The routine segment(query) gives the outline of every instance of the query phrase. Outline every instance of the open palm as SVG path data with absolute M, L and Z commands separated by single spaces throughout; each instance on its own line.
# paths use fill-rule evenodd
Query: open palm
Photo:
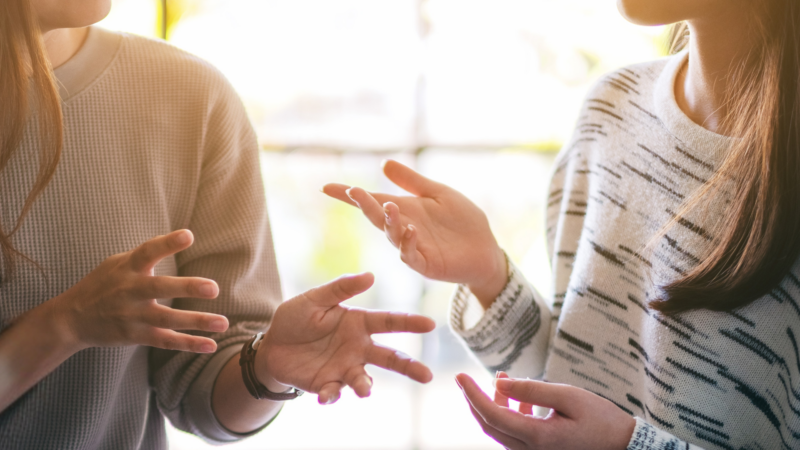
M 461 193 L 447 186 L 429 179 L 397 162 L 389 160 L 384 165 L 384 172 L 389 179 L 413 196 L 400 196 L 368 192 L 360 188 L 339 184 L 327 184 L 322 191 L 332 197 L 360 208 L 373 225 L 385 232 L 388 239 L 400 252 L 401 259 L 414 270 L 431 279 L 467 284 L 477 295 L 485 290 L 497 294 L 504 284 L 506 269 L 505 258 L 494 237 L 484 212 Z
M 309 291 L 283 303 L 277 310 L 272 325 L 264 339 L 264 351 L 257 354 L 265 359 L 267 372 L 278 381 L 318 395 L 320 403 L 330 403 L 338 399 L 342 388 L 347 384 L 361 397 L 369 396 L 372 382 L 365 369 L 365 364 L 372 364 L 407 376 L 416 381 L 426 383 L 432 379 L 431 371 L 423 364 L 393 349 L 376 344 L 371 338 L 371 334 L 403 332 L 425 333 L 434 329 L 435 323 L 427 317 L 412 314 L 367 310 L 345 306 L 341 302 L 368 289 L 374 281 L 372 274 L 365 274 L 343 277 Z

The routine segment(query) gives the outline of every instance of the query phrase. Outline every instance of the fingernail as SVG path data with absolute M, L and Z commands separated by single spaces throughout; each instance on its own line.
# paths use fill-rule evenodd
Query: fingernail
M 495 377 L 495 378 L 499 378 L 501 373 L 502 372 L 498 370 L 497 372 L 496 370 Z
M 226 330 L 228 326 L 227 321 L 226 321 L 222 319 L 214 319 L 210 324 L 210 331 L 216 331 L 220 332 Z
M 185 245 L 189 243 L 190 241 L 190 236 L 188 232 L 184 231 L 175 236 L 175 242 L 179 245 Z
M 215 351 L 215 347 L 213 344 L 207 343 L 206 344 L 202 344 L 201 348 L 201 352 L 206 353 L 212 353 Z
M 454 379 L 456 383 L 459 387 L 460 389 L 461 387 L 461 385 L 459 381 L 457 376 L 455 376 Z
M 504 378 L 498 378 L 493 380 L 493 384 L 496 390 L 504 392 L 510 391 L 513 383 L 510 379 Z
M 390 225 L 391 223 L 391 218 L 388 209 L 384 209 L 385 215 L 385 217 L 386 223 Z
M 345 191 L 348 196 L 348 197 L 352 198 L 351 192 L 353 188 L 352 187 L 350 188 Z
M 213 296 L 217 293 L 217 289 L 214 283 L 203 283 L 198 287 L 199 293 L 203 296 Z

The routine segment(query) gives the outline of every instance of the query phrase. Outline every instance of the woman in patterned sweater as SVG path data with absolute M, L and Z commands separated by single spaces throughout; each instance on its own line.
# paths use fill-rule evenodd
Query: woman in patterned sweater
M 386 176 L 413 196 L 390 196 L 341 185 L 327 185 L 326 193 L 360 208 L 373 224 L 384 231 L 407 265 L 429 278 L 459 283 L 451 308 L 451 326 L 487 369 L 544 381 L 497 378 L 494 402 L 465 374 L 456 378 L 476 419 L 487 434 L 510 449 L 800 449 L 800 232 L 800 4 L 795 0 L 619 0 L 620 11 L 633 22 L 645 25 L 679 22 L 673 44 L 681 51 L 669 58 L 628 67 L 605 76 L 588 94 L 573 135 L 556 160 L 549 194 L 547 228 L 555 297 L 541 298 L 499 248 L 483 213 L 461 194 L 390 160 L 383 166 Z M 551 409 L 546 417 L 532 416 L 532 404 Z M 518 412 L 508 408 L 508 397 L 521 401 Z

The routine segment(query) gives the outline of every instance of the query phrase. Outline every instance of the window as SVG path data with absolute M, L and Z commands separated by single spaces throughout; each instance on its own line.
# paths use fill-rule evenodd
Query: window
M 380 161 L 390 156 L 462 191 L 486 210 L 499 241 L 542 293 L 548 294 L 550 279 L 544 239 L 543 216 L 550 166 L 559 147 L 568 138 L 585 93 L 603 72 L 663 55 L 663 29 L 634 27 L 622 20 L 611 3 L 592 0 L 169 0 L 169 41 L 210 61 L 228 77 L 243 98 L 263 148 L 262 161 L 279 265 L 287 298 L 343 273 L 369 270 L 377 274 L 376 286 L 350 303 L 368 307 L 422 312 L 436 318 L 439 328 L 427 336 L 394 336 L 377 338 L 425 361 L 435 372 L 435 381 L 423 387 L 374 367 L 375 386 L 371 398 L 360 400 L 348 392 L 335 406 L 319 407 L 311 395 L 289 403 L 275 423 L 261 434 L 228 448 L 331 449 L 484 449 L 498 447 L 479 430 L 453 380 L 455 373 L 470 372 L 489 390 L 491 377 L 468 354 L 448 329 L 447 309 L 453 285 L 424 280 L 400 263 L 395 250 L 354 209 L 325 197 L 318 189 L 326 182 L 341 182 L 381 191 L 400 192 L 380 175 Z M 118 0 L 102 26 L 156 36 L 159 10 L 157 1 Z M 172 449 L 210 449 L 191 435 L 170 429 Z

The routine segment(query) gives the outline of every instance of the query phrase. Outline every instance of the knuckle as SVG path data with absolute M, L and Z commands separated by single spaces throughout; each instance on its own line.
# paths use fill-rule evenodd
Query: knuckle
M 151 324 L 159 328 L 170 329 L 174 328 L 174 323 L 172 319 L 168 316 L 164 314 L 154 314 L 151 320 Z
M 136 253 L 140 256 L 144 258 L 148 258 L 152 253 L 153 249 L 153 243 L 149 241 L 142 244 L 136 249 Z
M 399 355 L 395 352 L 391 352 L 387 357 L 387 366 L 391 368 L 394 368 L 398 366 L 399 360 Z
M 164 338 L 161 340 L 160 347 L 164 349 L 171 350 L 178 350 L 179 348 L 179 341 L 177 338 L 173 337 L 167 337 L 169 338 Z
M 124 342 L 135 342 L 136 340 L 136 334 L 131 328 L 126 326 L 123 326 L 119 328 L 119 334 L 121 338 Z
M 347 297 L 347 294 L 340 282 L 336 282 L 338 283 L 334 283 L 331 290 L 334 297 L 338 299 L 343 299 Z
M 528 397 L 527 398 L 531 399 L 535 398 L 536 394 L 537 394 L 538 390 L 535 384 L 536 383 L 526 383 L 524 387 L 521 390 L 521 394 L 522 394 Z
M 487 414 L 483 416 L 484 420 L 485 423 L 493 428 L 495 428 L 497 424 L 497 421 L 494 415 L 495 414 Z

